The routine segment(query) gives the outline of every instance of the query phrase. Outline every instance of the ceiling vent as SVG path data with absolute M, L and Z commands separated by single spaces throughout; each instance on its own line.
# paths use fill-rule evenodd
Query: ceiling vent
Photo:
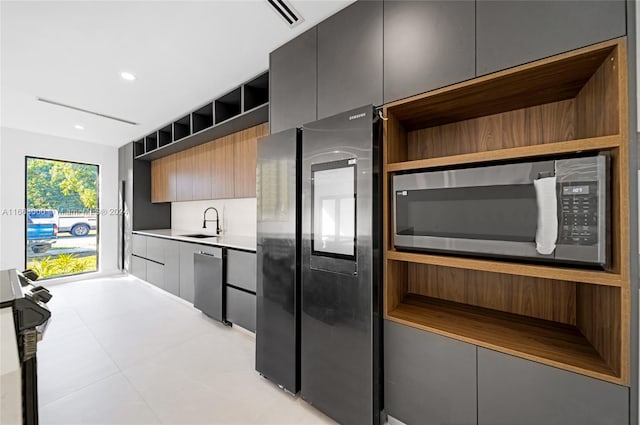
M 267 0 L 267 1 L 280 17 L 285 20 L 289 27 L 293 28 L 304 21 L 304 20 L 299 14 L 287 0 Z
M 48 99 L 38 97 L 37 100 L 41 102 L 47 103 L 53 105 L 70 109 L 98 116 L 104 118 L 113 120 L 131 125 L 138 125 L 138 123 L 134 122 L 124 119 L 108 115 L 93 111 L 73 106 Z

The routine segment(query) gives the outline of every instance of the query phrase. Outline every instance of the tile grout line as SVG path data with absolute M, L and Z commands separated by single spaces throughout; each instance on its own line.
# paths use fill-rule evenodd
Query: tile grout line
M 87 388 L 92 385 L 102 382 L 117 375 L 121 375 L 131 387 L 134 392 L 139 395 L 139 396 L 150 411 L 160 424 L 165 424 L 158 415 L 158 413 L 154 410 L 146 399 L 129 379 L 124 372 L 120 365 L 115 361 L 95 334 L 88 323 L 84 319 L 81 314 L 77 311 L 73 305 L 69 306 L 76 314 L 82 323 L 96 342 L 100 348 L 114 365 L 118 371 L 103 378 L 86 385 L 68 394 L 42 406 L 43 407 L 71 395 L 79 392 Z
M 80 387 L 72 391 L 67 394 L 61 396 L 39 406 L 43 408 L 51 404 L 61 400 L 69 396 L 85 389 L 92 385 L 96 384 L 112 377 L 122 372 L 117 364 L 105 350 L 101 343 L 97 339 L 87 324 L 79 313 L 76 309 L 75 306 L 69 303 L 69 307 L 78 317 L 84 327 L 95 341 L 107 357 L 113 363 L 117 370 L 117 371 L 109 374 L 105 376 L 87 384 Z

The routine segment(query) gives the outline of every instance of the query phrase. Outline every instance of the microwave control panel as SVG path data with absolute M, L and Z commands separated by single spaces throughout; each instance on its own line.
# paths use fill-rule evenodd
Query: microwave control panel
M 561 184 L 559 188 L 558 205 L 560 216 L 558 243 L 562 244 L 585 245 L 593 245 L 598 243 L 598 182 L 567 182 Z

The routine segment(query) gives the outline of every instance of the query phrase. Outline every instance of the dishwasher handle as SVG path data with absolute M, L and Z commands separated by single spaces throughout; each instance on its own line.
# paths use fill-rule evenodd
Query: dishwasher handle
M 203 255 L 220 259 L 223 259 L 222 250 L 215 250 L 217 251 L 209 252 L 199 251 L 195 254 L 202 255 Z

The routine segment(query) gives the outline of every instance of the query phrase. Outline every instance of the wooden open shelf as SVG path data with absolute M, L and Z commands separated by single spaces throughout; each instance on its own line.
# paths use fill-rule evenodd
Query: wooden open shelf
M 628 385 L 630 377 L 630 333 L 629 190 L 628 103 L 626 39 L 617 39 L 488 75 L 389 104 L 384 106 L 383 197 L 385 264 L 384 312 L 387 319 L 506 353 L 618 384 Z M 611 159 L 611 263 L 606 271 L 555 264 L 542 264 L 468 256 L 445 255 L 439 253 L 398 251 L 394 248 L 391 181 L 394 174 L 421 170 L 572 155 L 578 152 L 608 152 Z
M 624 282 L 620 274 L 597 270 L 581 269 L 569 267 L 519 263 L 515 262 L 453 256 L 398 251 L 394 250 L 387 250 L 387 259 L 405 261 L 422 264 L 442 266 L 449 266 L 469 270 L 488 271 L 519 276 L 525 276 L 564 280 L 600 285 L 620 287 Z
M 619 135 L 613 135 L 561 142 L 545 145 L 526 146 L 492 151 L 484 151 L 444 157 L 431 158 L 399 162 L 387 164 L 387 172 L 410 171 L 424 169 L 497 161 L 505 161 L 514 159 L 535 157 L 540 158 L 553 155 L 594 151 L 601 151 L 619 147 L 622 139 Z
M 621 384 L 621 380 L 577 327 L 551 321 L 538 319 L 419 295 L 409 295 L 397 307 L 388 313 L 387 318 L 391 320 L 488 348 L 591 376 Z

